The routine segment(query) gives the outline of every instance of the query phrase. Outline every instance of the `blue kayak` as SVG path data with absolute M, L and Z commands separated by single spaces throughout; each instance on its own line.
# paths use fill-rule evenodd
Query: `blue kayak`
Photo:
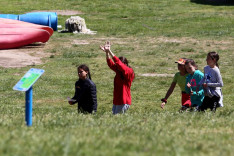
M 51 27 L 55 32 L 57 29 L 57 13 L 55 12 L 30 12 L 32 13 L 20 14 L 22 15 L 8 14 L 0 14 L 0 18 L 4 18 L 17 20 L 31 23 L 43 25 Z

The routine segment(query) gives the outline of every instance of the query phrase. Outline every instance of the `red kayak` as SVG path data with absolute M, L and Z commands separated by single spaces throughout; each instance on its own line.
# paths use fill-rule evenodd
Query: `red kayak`
M 26 22 L 15 20 L 10 19 L 0 18 L 0 28 L 30 28 L 41 29 L 45 30 L 49 32 L 49 33 L 51 37 L 53 33 L 53 29 L 47 26 L 40 25 Z
M 17 48 L 27 45 L 37 42 L 42 42 L 44 43 L 48 41 L 50 37 L 50 35 L 48 31 L 42 29 L 30 28 L 0 28 L 0 49 L 4 49 Z

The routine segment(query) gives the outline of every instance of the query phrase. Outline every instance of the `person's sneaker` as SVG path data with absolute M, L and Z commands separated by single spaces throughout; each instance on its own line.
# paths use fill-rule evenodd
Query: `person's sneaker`
M 179 111 L 180 113 L 185 112 L 187 112 L 188 108 L 189 107 L 183 106 L 182 106 Z
M 189 108 L 185 106 L 182 106 L 181 109 L 183 111 L 187 110 Z
M 199 106 L 195 106 L 197 107 L 191 107 L 189 111 L 191 112 L 195 112 L 199 111 Z
M 194 107 L 194 112 L 198 112 L 199 110 L 199 106 L 195 106 L 197 107 Z
M 189 110 L 189 112 L 193 112 L 193 108 L 192 106 Z

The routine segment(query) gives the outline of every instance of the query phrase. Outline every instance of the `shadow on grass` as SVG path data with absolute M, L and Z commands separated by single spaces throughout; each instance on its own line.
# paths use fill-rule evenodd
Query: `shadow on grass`
M 190 2 L 201 4 L 208 5 L 225 6 L 233 6 L 234 4 L 234 0 L 190 0 Z

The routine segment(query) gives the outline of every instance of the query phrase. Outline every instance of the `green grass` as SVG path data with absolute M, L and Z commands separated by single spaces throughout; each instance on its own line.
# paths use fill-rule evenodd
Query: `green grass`
M 21 14 L 35 10 L 74 10 L 82 12 L 81 17 L 85 18 L 87 27 L 92 30 L 97 31 L 97 35 L 81 35 L 54 33 L 49 42 L 45 45 L 44 53 L 48 53 L 50 57 L 44 58 L 44 64 L 19 68 L 0 68 L 0 155 L 8 156 L 15 155 L 111 155 L 218 155 L 233 155 L 233 147 L 234 111 L 233 107 L 234 92 L 233 87 L 234 31 L 234 6 L 215 6 L 192 3 L 188 0 L 183 1 L 179 0 L 147 1 L 136 0 L 122 1 L 59 0 L 53 1 L 12 0 L 8 2 L 0 0 L 0 13 Z M 220 68 L 224 83 L 223 91 L 224 97 L 224 107 L 217 110 L 215 114 L 210 112 L 202 113 L 179 113 L 180 103 L 179 87 L 176 88 L 163 111 L 160 107 L 160 100 L 165 94 L 172 80 L 172 77 L 144 77 L 140 75 L 145 73 L 172 74 L 178 71 L 175 62 L 180 57 L 192 58 L 196 61 L 201 71 L 206 64 L 205 59 L 208 51 L 217 51 L 220 55 Z M 112 48 L 117 56 L 124 55 L 129 59 L 130 64 L 134 69 L 136 77 L 132 85 L 132 105 L 127 114 L 113 116 L 111 113 L 113 93 L 113 82 L 114 74 L 107 66 L 105 60 L 105 54 L 99 50 L 99 46 L 109 39 L 113 44 Z M 69 105 L 66 100 L 66 96 L 74 96 L 74 84 L 77 79 L 76 66 L 85 63 L 90 67 L 93 80 L 97 86 L 98 106 L 98 111 L 96 115 L 89 115 L 77 114 L 77 107 Z M 44 69 L 46 71 L 33 87 L 33 127 L 27 127 L 24 122 L 25 96 L 23 92 L 12 91 L 12 88 L 31 67 Z M 58 23 L 64 26 L 64 22 L 69 16 L 58 15 Z M 90 44 L 79 45 L 78 42 L 86 42 Z

